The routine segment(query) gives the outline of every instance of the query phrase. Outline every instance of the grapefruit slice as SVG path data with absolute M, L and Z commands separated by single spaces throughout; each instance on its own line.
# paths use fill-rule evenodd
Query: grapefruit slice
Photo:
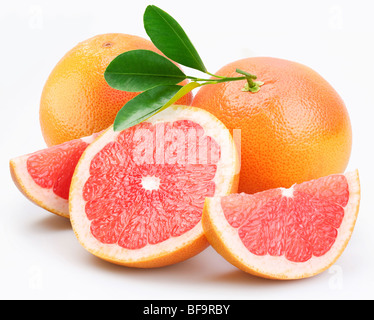
M 74 231 L 81 245 L 93 255 L 116 264 L 132 267 L 148 268 L 159 267 L 176 263 L 192 257 L 209 246 L 202 229 L 201 220 L 205 197 L 226 195 L 237 190 L 238 182 L 238 157 L 233 139 L 228 130 L 219 120 L 206 111 L 194 107 L 172 106 L 140 124 L 120 132 L 115 132 L 112 127 L 87 148 L 80 159 L 73 177 L 69 195 L 70 217 Z
M 353 231 L 358 213 L 360 198 L 360 187 L 358 170 L 350 173 L 333 175 L 295 185 L 289 189 L 279 188 L 253 194 L 234 194 L 223 197 L 211 197 L 206 199 L 202 221 L 204 230 L 208 240 L 218 253 L 235 266 L 242 270 L 257 276 L 273 279 L 297 279 L 309 277 L 320 273 L 330 267 L 339 257 L 347 245 Z
M 64 217 L 69 218 L 68 199 L 70 185 L 72 176 L 76 165 L 81 155 L 86 148 L 99 134 L 94 134 L 91 136 L 74 140 L 29 154 L 17 157 L 10 160 L 10 169 L 11 175 L 15 184 L 22 193 L 30 200 L 37 205 L 57 215 Z

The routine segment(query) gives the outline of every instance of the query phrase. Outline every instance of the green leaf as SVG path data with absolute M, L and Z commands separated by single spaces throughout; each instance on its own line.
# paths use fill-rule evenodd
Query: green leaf
M 146 120 L 155 114 L 162 110 L 163 106 L 167 104 L 179 91 L 183 87 L 179 85 L 171 85 L 169 86 L 158 86 L 143 92 L 127 102 L 117 114 L 114 123 L 114 131 L 120 131 L 126 129 Z
M 176 20 L 167 13 L 156 6 L 151 5 L 146 8 L 144 15 L 144 26 L 148 35 L 156 47 L 164 53 L 169 58 L 183 65 L 204 72 L 208 72 L 195 48 L 188 37 L 185 32 Z
M 160 85 L 172 85 L 177 84 L 186 79 L 186 75 L 175 64 L 165 57 L 158 54 L 152 51 L 146 50 L 132 50 L 119 55 L 109 64 L 105 71 L 104 76 L 108 84 L 115 89 L 132 92 L 141 92 Z

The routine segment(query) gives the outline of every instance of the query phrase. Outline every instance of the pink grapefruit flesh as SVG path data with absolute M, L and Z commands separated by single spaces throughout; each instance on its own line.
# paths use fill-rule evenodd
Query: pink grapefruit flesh
M 201 219 L 205 198 L 217 195 L 227 195 L 237 189 L 237 156 L 235 146 L 229 132 L 218 119 L 201 109 L 181 106 L 174 106 L 138 125 L 120 132 L 115 132 L 111 128 L 86 149 L 77 166 L 70 191 L 70 212 L 73 228 L 81 244 L 90 252 L 103 259 L 123 265 L 141 267 L 156 267 L 182 261 L 196 254 L 208 246 L 202 230 Z
M 69 217 L 68 204 L 69 189 L 72 177 L 77 163 L 84 150 L 97 137 L 97 133 L 89 137 L 74 140 L 29 154 L 17 157 L 10 160 L 10 168 L 11 174 L 16 185 L 23 194 L 33 202 L 43 208 L 53 213 L 67 218 Z
M 358 171 L 349 173 L 333 175 L 295 185 L 288 189 L 281 188 L 269 190 L 251 195 L 247 194 L 234 194 L 223 197 L 207 198 L 205 206 L 203 220 L 203 224 L 206 235 L 213 247 L 229 261 L 239 268 L 250 273 L 267 278 L 280 279 L 295 279 L 308 277 L 319 273 L 325 270 L 335 262 L 344 250 L 351 236 L 358 213 L 360 197 L 360 188 Z

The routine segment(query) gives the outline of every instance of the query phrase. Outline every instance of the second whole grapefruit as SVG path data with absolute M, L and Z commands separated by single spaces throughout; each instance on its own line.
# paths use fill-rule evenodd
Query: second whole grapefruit
M 162 54 L 151 41 L 138 36 L 118 33 L 110 33 L 95 36 L 80 43 L 64 55 L 52 71 L 44 86 L 40 103 L 40 125 L 45 142 L 49 146 L 60 144 L 75 139 L 87 136 L 105 129 L 112 125 L 118 111 L 130 100 L 139 93 L 121 91 L 111 88 L 106 82 L 104 76 L 105 69 L 111 61 L 121 53 L 138 49 L 150 50 Z M 188 94 L 179 100 L 178 104 L 190 105 L 192 98 L 192 94 Z
M 344 102 L 331 85 L 316 72 L 301 64 L 277 58 L 255 57 L 240 60 L 226 65 L 215 74 L 220 76 L 238 77 L 237 68 L 255 75 L 259 81 L 264 82 L 259 92 L 254 93 L 242 91 L 246 83 L 245 80 L 204 86 L 195 95 L 192 105 L 209 111 L 221 120 L 230 130 L 239 129 L 241 137 L 241 168 L 239 192 L 253 193 L 273 188 L 284 187 L 288 188 L 295 184 L 344 171 L 350 158 L 352 139 L 350 119 Z

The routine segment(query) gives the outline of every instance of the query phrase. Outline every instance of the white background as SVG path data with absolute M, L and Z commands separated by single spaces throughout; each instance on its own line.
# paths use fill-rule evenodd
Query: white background
M 0 176 L 0 298 L 5 299 L 370 299 L 374 298 L 374 204 L 374 154 L 373 150 L 374 84 L 374 2 L 370 0 L 326 0 L 302 1 L 298 0 L 190 1 L 112 1 L 80 1 L 2 0 L 0 6 L 0 101 L 1 105 L 0 128 L 1 155 Z M 261 279 L 244 273 L 232 266 L 210 248 L 194 258 L 176 265 L 152 270 L 140 270 L 116 266 L 100 260 L 84 250 L 77 241 L 68 220 L 55 216 L 32 204 L 15 187 L 10 177 L 8 163 L 10 158 L 35 151 L 45 147 L 40 131 L 38 115 L 40 95 L 44 84 L 53 67 L 64 54 L 79 42 L 97 34 L 115 32 L 134 34 L 146 37 L 141 18 L 147 4 L 156 4 L 177 19 L 190 37 L 210 72 L 214 72 L 227 63 L 249 56 L 270 56 L 294 60 L 312 67 L 333 85 L 345 101 L 350 114 L 353 128 L 353 150 L 348 170 L 359 168 L 362 187 L 362 199 L 359 217 L 351 242 L 341 257 L 331 269 L 315 277 L 299 281 L 280 282 Z

